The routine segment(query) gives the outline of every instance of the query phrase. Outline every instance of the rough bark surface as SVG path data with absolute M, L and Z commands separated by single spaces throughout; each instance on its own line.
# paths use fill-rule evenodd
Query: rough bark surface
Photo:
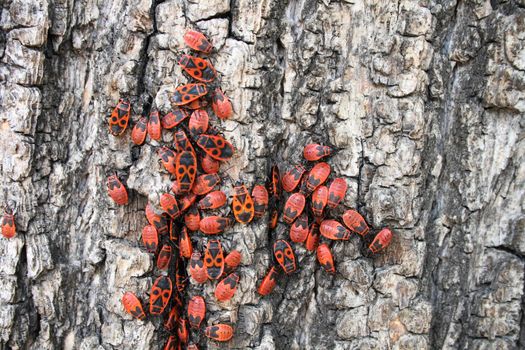
M 235 158 L 222 168 L 249 184 L 264 181 L 269 165 L 276 161 L 282 169 L 300 161 L 302 147 L 309 141 L 329 142 L 342 150 L 330 161 L 351 186 L 344 203 L 361 211 L 373 227 L 391 226 L 396 238 L 386 254 L 374 259 L 361 256 L 358 237 L 334 246 L 338 275 L 329 276 L 319 269 L 314 256 L 298 248 L 300 272 L 282 280 L 270 298 L 260 298 L 254 291 L 270 262 L 269 238 L 264 222 L 246 227 L 237 225 L 224 238 L 224 244 L 243 252 L 240 290 L 229 304 L 215 304 L 211 287 L 190 286 L 189 295 L 203 294 L 208 302 L 207 322 L 231 321 L 236 324 L 235 338 L 224 347 L 244 349 L 514 349 L 525 347 L 524 287 L 525 239 L 525 118 L 525 0 L 362 1 L 200 0 L 5 0 L 0 3 L 0 130 L 1 202 L 18 202 L 18 237 L 0 240 L 0 339 L 7 349 L 159 349 L 166 336 L 158 320 L 136 321 L 124 313 L 119 299 L 125 290 L 133 290 L 145 298 L 154 277 L 152 257 L 141 248 L 138 239 L 146 221 L 143 210 L 147 201 L 158 205 L 159 195 L 170 183 L 155 158 L 156 142 L 133 148 L 128 136 L 118 139 L 107 134 L 107 115 L 120 96 L 131 97 L 135 120 L 149 100 L 165 114 L 170 108 L 168 97 L 184 79 L 175 59 L 183 48 L 182 35 L 186 28 L 198 28 L 210 37 L 219 53 L 213 57 L 224 89 L 234 103 L 235 117 L 219 126 L 238 149 Z M 116 207 L 106 195 L 105 173 L 117 170 L 125 176 L 132 195 L 128 207 Z M 279 224 L 276 237 L 288 235 L 284 224 Z M 214 349 L 218 345 L 201 339 L 200 344 Z

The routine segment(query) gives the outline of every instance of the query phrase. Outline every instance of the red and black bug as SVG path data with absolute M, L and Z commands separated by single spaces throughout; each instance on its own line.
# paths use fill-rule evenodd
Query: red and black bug
M 188 279 L 187 276 L 185 267 L 182 261 L 180 260 L 179 259 L 176 268 L 175 280 L 176 282 L 175 284 L 178 292 L 183 294 L 185 291 L 187 284 Z
M 176 173 L 176 153 L 172 150 L 164 146 L 158 150 L 158 154 L 162 163 L 164 167 L 170 174 L 175 175 Z
M 114 109 L 109 119 L 109 129 L 110 133 L 114 136 L 118 136 L 122 134 L 126 130 L 129 120 L 131 111 L 131 107 L 130 102 L 124 99 L 120 99 L 117 105 Z
M 304 147 L 303 154 L 305 159 L 309 161 L 316 161 L 324 157 L 330 156 L 331 155 L 333 151 L 331 147 L 319 145 L 320 144 L 309 144 Z
M 161 118 L 161 124 L 162 128 L 167 129 L 171 129 L 177 126 L 183 121 L 190 116 L 189 115 L 185 110 L 184 110 L 176 106 L 174 107 L 172 111 L 165 115 Z
M 233 188 L 233 194 L 232 207 L 235 219 L 240 223 L 244 224 L 248 224 L 253 219 L 254 215 L 254 203 L 252 198 L 248 191 L 244 185 L 240 185 Z
M 181 343 L 187 343 L 189 338 L 189 333 L 187 325 L 187 320 L 184 318 L 180 318 L 179 321 L 179 325 L 178 327 L 177 334 Z
M 168 233 L 169 228 L 165 218 L 162 216 L 156 214 L 152 206 L 148 203 L 146 206 L 145 211 L 146 216 L 149 223 L 154 226 L 158 233 L 160 234 L 164 234 Z
M 197 172 L 197 162 L 196 158 L 195 153 L 188 151 L 183 151 L 178 154 L 176 160 L 176 175 L 180 193 L 185 193 L 189 191 L 193 186 Z
M 180 251 L 180 256 L 186 258 L 190 258 L 192 254 L 193 250 L 191 239 L 188 234 L 186 227 L 183 227 L 181 231 L 180 238 L 180 243 L 179 247 Z
M 271 169 L 270 193 L 273 197 L 278 198 L 279 198 L 281 193 L 280 182 L 280 175 L 279 168 L 275 164 Z
M 210 216 L 208 217 L 203 217 L 200 222 L 200 231 L 208 235 L 221 234 L 231 223 L 231 219 L 219 216 Z
M 295 256 L 292 248 L 288 242 L 284 240 L 277 240 L 274 244 L 274 255 L 277 261 L 285 273 L 289 274 L 295 271 L 296 267 Z
M 267 189 L 262 185 L 255 185 L 252 191 L 252 197 L 254 204 L 254 218 L 261 218 L 264 214 L 268 207 L 269 199 L 269 195 Z
M 301 180 L 303 175 L 306 171 L 304 167 L 300 165 L 296 166 L 285 173 L 281 181 L 282 185 L 282 188 L 287 192 L 292 192 L 297 187 Z
M 195 110 L 191 115 L 188 127 L 191 134 L 196 135 L 201 134 L 206 132 L 208 128 L 209 118 L 208 113 L 204 110 Z
M 176 146 L 177 152 L 180 152 L 187 151 L 195 154 L 195 151 L 191 143 L 186 134 L 183 130 L 178 130 L 174 135 L 174 141 Z
M 198 83 L 194 84 L 188 84 L 180 86 L 177 88 L 174 94 L 171 98 L 171 101 L 174 105 L 179 106 L 187 104 L 197 99 L 202 96 L 206 95 L 208 92 L 206 85 L 202 83 Z
M 126 189 L 116 175 L 112 175 L 108 177 L 107 182 L 108 194 L 116 204 L 121 205 L 126 205 L 128 202 L 128 194 Z
M 168 269 L 172 254 L 172 249 L 171 245 L 165 244 L 161 249 L 157 258 L 157 268 L 161 270 L 166 270 Z
M 195 206 L 192 206 L 185 215 L 184 218 L 185 226 L 191 231 L 195 231 L 199 230 L 200 226 L 200 214 L 198 210 Z
M 278 223 L 278 211 L 275 209 L 273 209 L 270 216 L 269 225 L 270 229 L 275 229 Z
M 275 287 L 277 282 L 276 280 L 278 273 L 278 271 L 276 267 L 272 266 L 266 275 L 263 279 L 258 289 L 258 293 L 261 295 L 265 296 L 271 293 Z
M 332 182 L 329 188 L 328 199 L 327 206 L 332 209 L 336 208 L 339 204 L 345 197 L 348 186 L 346 182 L 343 178 L 335 178 Z
M 172 218 L 176 218 L 180 216 L 180 212 L 177 201 L 176 200 L 174 196 L 168 193 L 163 193 L 160 199 L 160 204 L 163 210 Z
M 189 74 L 193 78 L 202 82 L 210 82 L 214 80 L 216 76 L 216 72 L 212 64 L 208 61 L 202 58 L 188 55 L 184 54 L 180 58 L 178 63 L 185 72 Z
M 161 314 L 165 308 L 168 304 L 171 297 L 172 291 L 172 282 L 170 278 L 165 276 L 159 276 L 155 281 L 151 289 L 150 298 L 150 314 L 157 315 Z
M 222 274 L 224 270 L 224 259 L 223 252 L 221 244 L 219 240 L 210 240 L 206 248 L 204 258 L 204 264 L 206 268 L 207 275 L 210 280 L 215 280 L 219 278 Z
M 174 307 L 172 307 L 169 313 L 167 318 L 164 323 L 164 328 L 169 331 L 173 330 L 177 324 L 178 321 L 180 317 L 179 314 L 178 309 L 175 305 Z
M 315 223 L 313 223 L 310 227 L 308 235 L 305 246 L 307 250 L 312 251 L 316 250 L 319 240 L 319 224 Z
M 237 273 L 232 273 L 229 275 L 221 281 L 220 281 L 215 290 L 215 296 L 217 300 L 222 302 L 230 300 L 234 295 L 237 289 L 237 286 L 240 278 Z
M 218 191 L 213 191 L 209 193 L 203 198 L 199 201 L 198 206 L 199 209 L 216 209 L 221 207 L 225 205 L 227 200 L 227 198 L 223 191 L 217 190 Z
M 205 174 L 198 176 L 193 187 L 192 192 L 198 195 L 203 195 L 208 193 L 212 191 L 215 186 L 219 184 L 221 180 L 218 174 L 214 173 L 215 174 Z
M 146 138 L 147 134 L 147 118 L 143 117 L 141 117 L 137 123 L 135 125 L 132 130 L 131 136 L 132 142 L 136 144 L 137 145 L 142 145 L 144 142 Z
M 145 226 L 142 232 L 142 240 L 145 247 L 147 251 L 151 253 L 155 253 L 158 247 L 158 235 L 157 231 L 154 226 L 150 225 L 146 225 L 148 226 Z
M 332 273 L 333 274 L 336 272 L 332 253 L 328 245 L 324 243 L 320 244 L 317 248 L 317 259 L 321 265 L 328 273 Z
M 308 236 L 309 231 L 308 224 L 308 217 L 305 212 L 304 214 L 303 212 L 292 225 L 290 231 L 290 237 L 291 241 L 297 243 L 301 243 L 305 242 Z
M 170 220 L 169 225 L 169 239 L 178 246 L 179 237 L 179 233 L 177 231 L 175 220 Z
M 168 339 L 163 348 L 163 350 L 178 350 L 178 340 L 176 336 L 172 335 L 171 334 L 168 338 Z
M 236 250 L 232 250 L 225 258 L 225 266 L 229 272 L 235 269 L 240 264 L 242 257 L 241 253 L 240 252 Z
M 16 230 L 15 217 L 13 212 L 6 204 L 5 208 L 4 213 L 2 220 L 2 234 L 4 237 L 9 239 L 14 237 L 16 234 Z
M 349 240 L 351 232 L 336 220 L 324 220 L 320 226 L 320 233 L 326 238 L 333 240 Z
M 193 252 L 193 253 L 190 260 L 189 267 L 189 271 L 192 278 L 196 283 L 201 284 L 207 281 L 208 278 L 205 266 L 203 261 L 201 258 L 201 253 L 199 252 Z
M 223 137 L 219 135 L 214 135 L 202 134 L 197 137 L 196 143 L 199 147 L 210 156 L 215 159 L 221 161 L 226 161 L 232 158 L 234 151 L 233 146 Z
M 150 137 L 152 139 L 157 141 L 161 139 L 162 130 L 159 113 L 158 111 L 152 111 L 149 116 L 149 120 L 147 126 L 147 130 Z
M 201 326 L 200 325 L 204 319 L 206 311 L 206 304 L 204 298 L 201 296 L 195 296 L 189 301 L 188 308 L 188 319 L 191 327 L 197 329 Z
M 122 299 L 122 303 L 126 312 L 130 314 L 135 318 L 140 319 L 138 320 L 143 320 L 147 317 L 146 316 L 143 310 L 142 304 L 135 294 L 131 292 L 127 292 L 123 295 Z
M 303 212 L 306 202 L 305 196 L 299 192 L 291 195 L 288 199 L 285 205 L 283 215 L 283 220 L 290 224 Z
M 193 193 L 188 193 L 188 194 L 180 199 L 180 211 L 183 212 L 185 211 L 195 203 L 196 201 L 197 196 Z
M 328 194 L 329 192 L 327 187 L 323 185 L 317 188 L 313 193 L 311 199 L 312 202 L 311 209 L 315 217 L 319 218 L 323 216 L 323 212 L 328 202 Z
M 306 189 L 308 194 L 314 191 L 318 187 L 324 183 L 327 179 L 330 174 L 331 168 L 330 170 L 330 165 L 324 162 L 322 162 L 315 165 L 310 171 L 306 180 Z
M 207 38 L 201 33 L 197 31 L 193 30 L 188 30 L 184 35 L 183 39 L 187 46 L 194 50 L 202 52 L 206 54 L 209 54 L 213 48 L 213 47 Z
M 233 108 L 231 102 L 227 96 L 223 92 L 220 88 L 216 88 L 212 96 L 212 108 L 214 112 L 220 119 L 225 120 L 230 118 L 233 114 Z
M 353 210 L 348 210 L 344 212 L 342 217 L 343 221 L 347 228 L 356 233 L 362 236 L 364 236 L 369 232 L 369 228 L 365 220 L 357 211 Z
M 205 331 L 205 335 L 209 338 L 218 341 L 222 342 L 229 341 L 233 336 L 233 328 L 230 326 L 226 324 L 217 324 L 215 325 L 206 327 Z
M 369 250 L 373 253 L 377 253 L 383 250 L 389 246 L 393 237 L 392 231 L 388 228 L 383 228 L 376 236 L 372 242 L 369 246 Z
M 219 171 L 220 167 L 220 162 L 214 159 L 210 156 L 206 153 L 204 157 L 203 156 L 200 163 L 202 168 L 205 173 L 210 174 L 216 173 Z
M 185 108 L 193 110 L 198 109 L 205 109 L 208 105 L 208 101 L 204 98 L 207 96 L 204 96 L 191 102 L 183 106 Z

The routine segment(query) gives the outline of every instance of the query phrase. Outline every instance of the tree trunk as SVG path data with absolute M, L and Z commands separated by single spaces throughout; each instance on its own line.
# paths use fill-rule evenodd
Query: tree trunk
M 202 294 L 208 302 L 207 325 L 222 321 L 235 323 L 235 338 L 224 346 L 195 336 L 202 348 L 311 349 L 513 349 L 525 347 L 524 287 L 525 229 L 524 203 L 525 187 L 525 0 L 397 1 L 157 0 L 4 0 L 1 5 L 0 124 L 2 202 L 17 202 L 17 238 L 0 240 L 0 339 L 5 349 L 160 349 L 167 337 L 159 317 L 137 322 L 125 313 L 119 300 L 125 290 L 135 291 L 144 301 L 158 270 L 139 242 L 146 202 L 157 205 L 170 180 L 157 161 L 155 140 L 134 148 L 128 134 L 116 138 L 108 134 L 107 117 L 119 97 L 129 97 L 133 106 L 133 121 L 152 104 L 164 114 L 170 110 L 169 96 L 184 79 L 176 58 L 185 49 L 181 38 L 187 28 L 196 28 L 210 37 L 217 51 L 211 56 L 223 88 L 233 101 L 235 114 L 229 122 L 212 121 L 237 148 L 233 160 L 222 166 L 226 189 L 237 179 L 250 185 L 265 182 L 270 165 L 277 164 L 283 170 L 302 161 L 302 146 L 312 141 L 334 145 L 340 150 L 329 160 L 334 173 L 344 177 L 351 186 L 343 204 L 361 211 L 375 230 L 388 225 L 396 233 L 392 245 L 379 257 L 362 256 L 358 236 L 333 245 L 337 274 L 329 277 L 317 264 L 314 255 L 297 246 L 299 272 L 282 278 L 272 295 L 262 299 L 255 290 L 271 262 L 271 240 L 289 235 L 284 222 L 270 235 L 266 219 L 248 226 L 236 225 L 221 238 L 226 248 L 236 248 L 243 253 L 240 290 L 231 303 L 216 304 L 211 284 L 189 286 L 187 296 Z M 127 180 L 131 204 L 119 208 L 107 197 L 105 177 L 115 170 Z M 171 141 L 171 133 L 164 131 L 164 141 Z M 198 234 L 193 243 L 202 244 Z

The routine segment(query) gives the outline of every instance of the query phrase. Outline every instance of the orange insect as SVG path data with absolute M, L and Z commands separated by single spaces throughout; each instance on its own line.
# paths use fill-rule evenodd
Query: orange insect
M 189 115 L 186 111 L 175 106 L 175 107 L 172 112 L 170 112 L 162 117 L 161 120 L 161 124 L 162 128 L 167 129 L 171 129 L 177 126 L 183 121 L 187 118 L 189 117 Z
M 233 337 L 233 328 L 230 326 L 226 324 L 217 324 L 212 326 L 208 326 L 205 330 L 205 335 L 209 338 L 218 341 L 225 342 L 229 340 Z
M 223 120 L 229 119 L 233 114 L 233 108 L 231 102 L 227 96 L 223 92 L 220 88 L 216 88 L 212 96 L 212 108 L 217 117 Z
M 134 144 L 141 145 L 144 143 L 147 135 L 147 120 L 145 117 L 141 117 L 139 120 L 132 129 L 131 138 Z
M 261 218 L 264 214 L 268 207 L 269 197 L 268 191 L 266 190 L 265 186 L 261 185 L 255 185 L 252 191 L 252 196 L 254 204 L 254 218 Z
M 303 154 L 305 159 L 309 161 L 316 161 L 324 157 L 330 156 L 332 154 L 333 150 L 331 147 L 319 145 L 320 144 L 309 144 L 304 147 L 304 149 Z
M 198 176 L 193 187 L 192 192 L 196 194 L 197 195 L 203 195 L 208 193 L 212 191 L 215 186 L 219 184 L 221 180 L 218 174 L 204 174 L 199 176 Z
M 281 193 L 280 182 L 280 177 L 279 168 L 275 165 L 273 165 L 271 170 L 271 174 L 270 193 L 274 198 L 279 198 Z
M 387 228 L 383 228 L 376 236 L 373 241 L 369 246 L 370 251 L 373 253 L 377 253 L 383 250 L 390 245 L 393 235 L 391 230 Z
M 208 101 L 204 98 L 207 96 L 204 96 L 191 102 L 183 106 L 185 108 L 193 110 L 198 109 L 205 109 L 208 105 Z
M 177 201 L 176 200 L 174 196 L 168 193 L 163 193 L 160 199 L 160 204 L 163 210 L 172 218 L 176 218 L 180 216 L 180 212 Z
M 222 274 L 224 270 L 224 259 L 223 252 L 221 244 L 219 240 L 210 240 L 206 248 L 204 258 L 204 263 L 206 270 L 207 275 L 210 280 L 215 280 L 219 278 Z
M 14 212 L 6 205 L 4 211 L 4 215 L 2 219 L 2 234 L 4 237 L 9 239 L 14 237 L 16 234 L 16 228 Z
M 112 175 L 108 177 L 107 182 L 108 194 L 116 204 L 121 205 L 126 205 L 128 202 L 128 195 L 127 191 L 125 187 L 118 178 L 117 175 Z
M 335 178 L 332 182 L 329 188 L 328 199 L 327 206 L 332 209 L 336 208 L 339 204 L 345 197 L 348 186 L 346 182 L 343 178 Z
M 206 311 L 206 304 L 204 298 L 201 296 L 195 296 L 189 301 L 188 308 L 188 319 L 191 327 L 197 329 L 201 326 L 200 325 L 204 319 Z
M 164 328 L 169 331 L 173 330 L 175 327 L 180 317 L 178 312 L 178 308 L 175 306 L 173 307 L 172 307 L 165 322 L 164 323 Z
M 306 180 L 306 185 L 307 193 L 310 193 L 325 182 L 330 174 L 331 168 L 330 170 L 330 165 L 324 162 L 322 162 L 315 165 L 310 171 Z
M 130 102 L 124 99 L 120 99 L 117 105 L 114 109 L 109 119 L 109 129 L 110 133 L 114 136 L 118 136 L 122 134 L 126 130 L 129 120 L 131 111 L 131 107 Z
M 231 219 L 218 216 L 208 216 L 210 217 L 205 217 L 201 219 L 200 224 L 200 231 L 208 235 L 219 234 L 223 232 L 231 223 Z
M 234 151 L 233 146 L 223 137 L 219 135 L 214 135 L 202 134 L 197 137 L 196 143 L 199 147 L 210 156 L 215 159 L 221 161 L 226 161 L 232 158 Z
M 187 283 L 188 278 L 187 277 L 185 266 L 179 259 L 176 268 L 175 280 L 176 282 L 176 287 L 179 293 L 180 293 L 184 294 Z
M 184 218 L 185 226 L 191 231 L 195 231 L 199 230 L 200 226 L 200 214 L 198 210 L 195 206 L 192 206 L 185 215 Z
M 180 211 L 183 212 L 185 211 L 195 203 L 197 196 L 193 193 L 188 193 L 187 195 L 181 198 L 180 203 Z
M 208 278 L 206 270 L 203 260 L 201 258 L 201 253 L 197 252 L 193 252 L 191 256 L 189 270 L 191 276 L 196 283 L 201 284 L 206 282 Z
M 220 281 L 215 290 L 215 296 L 217 300 L 222 302 L 230 300 L 234 295 L 237 289 L 237 286 L 240 278 L 237 273 L 232 273 L 229 275 L 221 281 Z
M 160 270 L 166 270 L 168 269 L 172 254 L 172 248 L 170 245 L 166 244 L 161 248 L 161 250 L 157 258 L 157 268 Z
M 283 215 L 283 220 L 290 224 L 303 212 L 306 202 L 305 196 L 299 192 L 291 195 L 288 199 L 285 205 Z
M 292 225 L 290 231 L 290 237 L 291 241 L 297 243 L 301 243 L 305 242 L 308 236 L 309 231 L 308 224 L 308 217 L 305 212 L 304 214 L 303 212 Z
M 181 193 L 185 193 L 189 191 L 193 186 L 197 172 L 197 162 L 196 157 L 194 153 L 189 151 L 183 151 L 177 155 L 176 162 L 176 173 L 177 181 L 179 186 L 179 190 Z
M 127 292 L 123 295 L 122 299 L 122 303 L 126 312 L 130 314 L 135 318 L 140 319 L 138 320 L 143 320 L 147 317 L 146 316 L 143 310 L 142 304 L 135 294 L 131 292 Z
M 304 167 L 300 165 L 298 165 L 293 168 L 285 173 L 281 181 L 282 185 L 282 188 L 287 192 L 291 192 L 297 187 L 301 180 L 303 175 L 306 171 Z
M 335 274 L 336 270 L 335 269 L 332 252 L 327 244 L 323 243 L 324 244 L 320 244 L 317 248 L 317 259 L 323 268 L 329 273 Z
M 199 209 L 216 209 L 221 207 L 225 205 L 227 200 L 227 198 L 223 191 L 217 190 L 219 191 L 214 191 L 209 193 L 203 198 L 199 201 L 198 206 Z
M 199 81 L 204 82 L 210 82 L 214 80 L 216 76 L 216 72 L 214 68 L 210 62 L 202 58 L 188 55 L 182 55 L 180 58 L 178 63 L 184 71 L 188 73 L 191 77 Z
M 230 271 L 234 270 L 240 264 L 242 257 L 242 256 L 240 252 L 236 250 L 232 250 L 225 258 L 225 264 L 226 268 Z
M 165 276 L 159 276 L 155 281 L 152 287 L 150 295 L 150 314 L 157 315 L 161 314 L 165 308 L 168 304 L 172 293 L 172 283 L 170 278 Z
M 149 223 L 154 226 L 158 233 L 160 234 L 164 234 L 168 233 L 169 228 L 167 223 L 164 217 L 161 216 L 156 214 L 152 206 L 148 203 L 146 206 L 145 211 L 146 216 Z
M 278 223 L 278 213 L 276 209 L 273 209 L 272 214 L 271 212 L 269 224 L 270 229 L 275 229 Z
M 252 198 L 248 191 L 244 185 L 241 185 L 234 187 L 233 192 L 232 208 L 236 221 L 243 224 L 248 224 L 253 219 L 254 215 L 254 203 Z
M 206 37 L 201 33 L 197 31 L 193 30 L 188 30 L 184 35 L 183 39 L 187 46 L 194 50 L 202 52 L 206 54 L 209 54 L 213 48 L 213 47 Z
M 183 227 L 181 231 L 180 240 L 180 247 L 179 245 L 180 252 L 180 256 L 186 258 L 190 258 L 192 254 L 193 250 L 192 243 L 187 231 L 186 227 Z
M 149 120 L 147 126 L 147 130 L 149 135 L 153 140 L 157 140 L 157 141 L 161 139 L 161 133 L 162 129 L 160 121 L 159 112 L 157 111 L 153 111 L 150 113 Z
M 178 106 L 187 104 L 197 99 L 202 96 L 206 95 L 208 91 L 206 85 L 201 83 L 195 84 L 189 84 L 183 85 L 177 88 L 174 94 L 171 98 L 171 102 L 175 105 Z
M 183 130 L 178 130 L 174 135 L 174 141 L 176 146 L 177 152 L 180 152 L 187 151 L 195 154 L 195 151 L 191 143 L 186 134 Z
M 319 240 L 319 224 L 315 223 L 313 223 L 310 227 L 310 228 L 306 242 L 305 246 L 307 250 L 312 251 L 316 250 Z
M 317 188 L 313 193 L 311 199 L 312 203 L 311 208 L 314 215 L 314 216 L 319 218 L 323 216 L 323 212 L 328 202 L 328 195 L 329 191 L 327 187 L 323 185 Z
M 202 158 L 200 163 L 202 168 L 205 173 L 210 174 L 217 173 L 219 170 L 220 166 L 220 162 L 214 159 L 210 156 L 207 154 Z
M 204 133 L 206 132 L 208 128 L 209 118 L 208 113 L 204 110 L 195 110 L 191 115 L 188 127 L 191 134 L 195 135 Z
M 320 226 L 320 233 L 325 237 L 332 240 L 349 240 L 351 232 L 336 220 L 324 220 Z
M 182 318 L 180 319 L 179 320 L 179 326 L 177 332 L 177 334 L 181 343 L 185 343 L 184 344 L 188 342 L 189 334 L 187 326 L 187 320 L 183 318 Z
M 274 255 L 277 261 L 285 273 L 289 274 L 295 271 L 296 267 L 295 256 L 292 248 L 288 242 L 284 240 L 277 240 L 274 244 L 273 249 L 274 247 Z
M 163 350 L 178 350 L 177 347 L 178 349 L 177 343 L 178 345 L 178 340 L 176 336 L 172 335 L 171 334 L 168 338 L 168 339 L 163 348 Z
M 369 232 L 369 228 L 365 220 L 357 211 L 353 210 L 348 210 L 344 212 L 342 217 L 343 221 L 347 228 L 356 233 L 362 236 L 364 236 Z
M 146 225 L 148 226 L 145 226 L 142 232 L 142 240 L 145 247 L 147 251 L 151 253 L 155 253 L 158 247 L 158 235 L 157 231 L 154 226 L 150 225 Z
M 158 154 L 162 163 L 164 167 L 170 174 L 175 175 L 176 173 L 176 153 L 172 150 L 164 146 L 158 150 Z
M 275 287 L 277 282 L 276 280 L 278 273 L 278 271 L 276 267 L 272 266 L 266 275 L 263 279 L 258 289 L 258 293 L 264 296 L 265 296 L 271 293 Z

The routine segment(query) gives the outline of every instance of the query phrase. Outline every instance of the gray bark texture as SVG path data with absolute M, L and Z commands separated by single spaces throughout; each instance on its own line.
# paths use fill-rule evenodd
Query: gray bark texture
M 299 272 L 281 278 L 274 293 L 263 299 L 255 292 L 272 259 L 266 219 L 248 226 L 236 225 L 220 238 L 227 249 L 236 248 L 243 253 L 240 288 L 230 303 L 215 303 L 212 284 L 190 285 L 186 296 L 203 295 L 209 305 L 205 323 L 230 322 L 235 324 L 235 337 L 225 345 L 195 337 L 201 348 L 261 349 L 516 349 L 525 347 L 524 287 L 525 239 L 524 195 L 525 191 L 525 1 L 521 0 L 341 0 L 164 0 L 4 0 L 0 2 L 0 164 L 3 184 L 0 202 L 16 201 L 18 236 L 13 239 L 0 238 L 0 339 L 5 349 L 160 349 L 167 337 L 159 317 L 138 322 L 125 313 L 119 300 L 125 290 L 135 291 L 145 303 L 156 272 L 153 257 L 142 248 L 139 235 L 146 222 L 144 207 L 148 201 L 156 206 L 171 181 L 156 160 L 157 142 L 149 140 L 143 147 L 132 146 L 128 133 L 123 137 L 109 136 L 107 118 L 121 95 L 131 98 L 135 122 L 149 98 L 163 114 L 170 110 L 169 96 L 185 79 L 175 59 L 185 48 L 181 38 L 188 27 L 200 30 L 209 37 L 218 51 L 211 56 L 224 90 L 233 102 L 235 113 L 231 120 L 213 123 L 237 148 L 233 159 L 221 167 L 227 188 L 238 178 L 249 185 L 264 182 L 274 162 L 283 170 L 302 161 L 302 147 L 312 141 L 331 144 L 341 149 L 330 161 L 334 173 L 345 178 L 350 187 L 343 204 L 358 209 L 375 229 L 391 226 L 396 236 L 385 254 L 372 258 L 361 255 L 359 237 L 332 245 L 338 274 L 328 276 L 304 247 L 296 247 Z M 123 175 L 130 192 L 130 204 L 117 207 L 107 195 L 105 180 L 111 170 Z M 280 222 L 275 237 L 287 237 L 289 227 Z M 172 132 L 163 132 L 164 141 L 172 140 Z

